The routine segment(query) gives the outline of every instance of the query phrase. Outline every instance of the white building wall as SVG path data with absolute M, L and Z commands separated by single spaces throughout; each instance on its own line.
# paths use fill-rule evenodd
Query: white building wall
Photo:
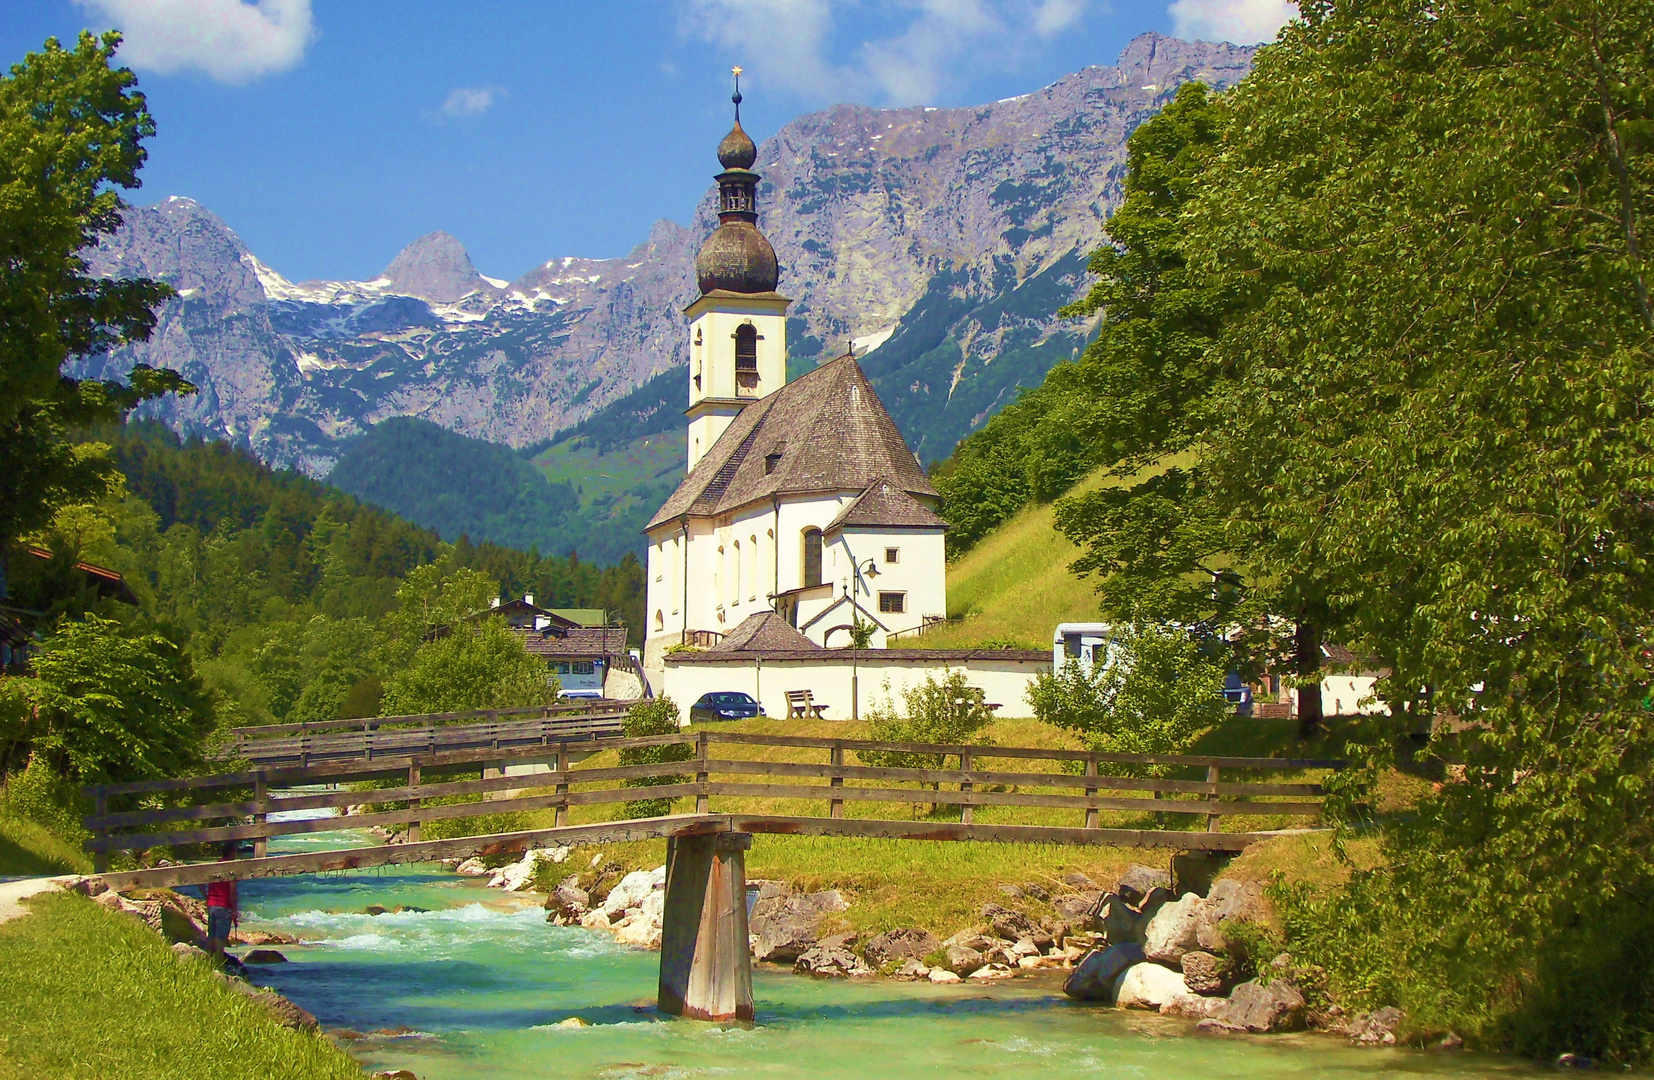
M 953 660 L 904 658 L 905 650 L 864 650 L 854 663 L 848 650 L 836 649 L 823 659 L 785 660 L 739 663 L 697 662 L 691 657 L 682 657 L 665 666 L 662 691 L 677 703 L 687 720 L 688 707 L 708 692 L 739 691 L 754 696 L 773 719 L 787 716 L 786 691 L 809 690 L 817 704 L 827 705 L 826 720 L 849 720 L 852 714 L 852 682 L 859 694 L 861 716 L 888 699 L 902 712 L 904 691 L 931 676 L 939 681 L 954 671 L 963 671 L 969 684 L 983 689 L 986 702 L 998 704 L 997 717 L 1031 717 L 1026 693 L 1039 672 L 1051 669 L 1047 658 L 1012 660 L 996 658 Z

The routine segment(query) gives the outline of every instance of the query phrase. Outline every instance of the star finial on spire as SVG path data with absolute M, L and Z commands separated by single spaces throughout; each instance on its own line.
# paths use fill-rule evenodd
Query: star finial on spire
M 744 69 L 739 65 L 735 65 L 732 69 L 732 73 L 734 77 L 734 92 L 731 99 L 735 106 L 735 118 L 737 123 L 739 123 L 739 107 L 743 100 L 740 90 L 739 83 L 740 76 L 744 73 Z

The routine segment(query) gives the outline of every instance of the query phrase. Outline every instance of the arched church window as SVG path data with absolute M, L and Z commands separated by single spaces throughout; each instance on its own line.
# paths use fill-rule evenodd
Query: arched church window
M 745 323 L 737 327 L 734 335 L 736 366 L 737 371 L 757 371 L 757 357 L 756 352 L 757 330 L 751 323 Z
M 657 609 L 655 613 L 654 622 L 654 627 L 657 632 L 664 630 L 664 619 L 662 609 Z
M 810 528 L 803 532 L 802 587 L 819 586 L 822 582 L 823 539 L 821 529 Z

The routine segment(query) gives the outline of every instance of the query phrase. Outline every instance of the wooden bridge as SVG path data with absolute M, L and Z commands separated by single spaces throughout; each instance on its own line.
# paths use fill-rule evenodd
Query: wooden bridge
M 448 754 L 477 749 L 507 750 L 542 747 L 554 742 L 620 737 L 629 702 L 600 700 L 540 707 L 526 707 L 232 728 L 220 757 L 265 766 L 308 766 L 322 763 L 401 756 Z
M 86 819 L 98 873 L 111 888 L 175 885 L 521 852 L 535 847 L 667 838 L 669 853 L 659 1002 L 664 1012 L 714 1019 L 752 1016 L 743 855 L 755 834 L 772 834 L 1158 847 L 1232 852 L 1279 833 L 1280 821 L 1320 816 L 1322 787 L 1313 781 L 1273 782 L 1270 772 L 1338 769 L 1344 763 L 1326 760 L 1118 754 L 1040 748 L 895 743 L 706 730 L 643 738 L 565 737 L 431 751 L 428 743 L 369 745 L 378 732 L 349 730 L 358 752 L 318 763 L 274 765 L 221 775 L 89 787 L 97 811 Z M 553 812 L 546 828 L 421 841 L 420 824 L 528 809 Z M 268 854 L 269 839 L 372 826 L 406 828 L 401 842 L 297 854 Z M 112 852 L 185 858 L 228 840 L 253 841 L 254 858 L 109 870 Z M 578 764 L 603 750 L 687 747 L 688 760 L 630 766 Z M 604 808 L 644 799 L 694 800 L 694 812 L 639 819 L 604 819 Z M 850 763 L 848 757 L 883 759 L 893 753 L 959 767 L 912 768 Z M 307 819 L 271 819 L 289 811 L 365 809 L 363 813 Z M 543 769 L 528 775 L 487 775 L 506 753 L 517 764 Z M 355 781 L 390 782 L 371 790 L 291 791 Z M 1159 777 L 1113 775 L 1146 766 L 1184 775 Z M 487 800 L 427 805 L 440 796 Z M 1249 828 L 1225 832 L 1224 820 L 1239 820 Z M 1176 817 L 1193 827 L 1166 827 Z

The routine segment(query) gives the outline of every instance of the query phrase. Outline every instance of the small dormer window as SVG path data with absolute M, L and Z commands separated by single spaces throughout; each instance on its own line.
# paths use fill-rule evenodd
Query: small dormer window
M 768 475 L 775 473 L 784 454 L 778 451 L 765 455 L 765 474 Z

